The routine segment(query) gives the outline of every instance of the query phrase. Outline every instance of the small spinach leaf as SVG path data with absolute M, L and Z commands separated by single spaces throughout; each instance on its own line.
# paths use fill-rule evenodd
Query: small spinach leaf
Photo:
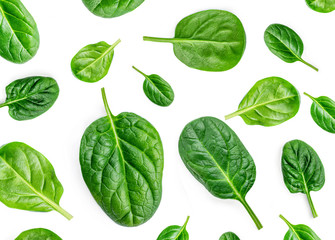
M 324 130 L 331 133 L 335 133 L 335 101 L 334 101 L 328 97 L 324 96 L 319 97 L 315 98 L 310 95 L 306 93 L 303 93 L 307 96 L 313 101 L 311 108 L 311 115 L 316 124 L 319 126 Z
M 233 14 L 229 12 L 221 10 L 209 10 L 196 13 L 189 16 L 180 21 L 175 30 L 175 38 L 164 38 L 144 37 L 145 42 L 146 41 L 173 43 L 174 53 L 179 60 L 191 68 L 207 71 L 226 71 L 236 66 L 242 57 L 246 46 L 246 38 L 243 26 L 239 19 Z
M 120 16 L 125 14 L 134 10 L 141 5 L 144 1 L 145 0 L 82 0 L 85 5 L 89 10 L 90 11 L 97 16 L 105 18 L 111 18 Z
M 226 232 L 228 233 L 225 233 L 221 236 L 219 240 L 240 240 L 240 239 L 235 233 L 231 232 Z
M 62 240 L 60 237 L 53 232 L 47 229 L 41 228 L 37 228 L 35 229 L 31 229 L 23 232 L 14 240 Z
M 257 82 L 244 97 L 239 106 L 237 111 L 226 116 L 226 120 L 238 116 L 242 117 L 246 124 L 251 125 L 273 126 L 278 125 L 294 117 L 298 112 L 300 105 L 300 97 L 299 93 L 293 85 L 284 79 L 277 77 L 269 77 Z
M 303 54 L 304 46 L 302 41 L 298 34 L 288 27 L 280 24 L 271 24 L 266 30 L 264 34 L 264 39 L 267 46 L 272 53 L 284 61 L 288 63 L 292 63 L 298 61 L 303 63 L 315 70 L 318 71 L 318 69 L 301 58 L 302 54 Z
M 57 211 L 69 220 L 73 217 L 58 205 L 63 192 L 63 187 L 57 178 L 53 167 L 49 161 L 40 153 L 26 144 L 18 142 L 13 142 L 0 147 L 0 201 L 10 208 L 41 212 L 48 212 L 53 210 Z
M 39 33 L 35 22 L 33 18 L 25 7 L 20 0 L 0 0 L 0 55 L 7 60 L 16 63 L 24 63 L 28 61 L 34 57 L 39 47 Z
M 73 73 L 78 79 L 82 81 L 91 83 L 96 82 L 100 80 L 106 76 L 110 68 L 113 59 L 114 53 L 114 48 L 122 41 L 117 40 L 114 44 L 110 45 L 103 41 L 95 44 L 91 44 L 86 46 L 79 51 L 73 58 L 71 62 L 71 68 Z
M 147 75 L 135 67 L 133 66 L 134 69 L 145 77 L 145 80 L 143 84 L 143 89 L 146 96 L 154 103 L 160 106 L 170 106 L 174 99 L 174 93 L 172 88 L 168 82 L 167 82 L 162 78 L 158 75 L 155 74 Z
M 307 226 L 302 224 L 296 225 L 291 224 L 290 222 L 281 215 L 280 214 L 280 218 L 288 225 L 289 229 L 284 238 L 284 240 L 321 240 L 311 228 Z
M 9 113 L 12 118 L 20 121 L 25 120 L 29 120 L 37 117 L 44 113 L 51 108 L 57 99 L 59 94 L 59 88 L 57 82 L 53 78 L 47 77 L 33 76 L 35 77 L 29 77 L 22 79 L 16 80 L 14 81 L 6 87 L 6 91 L 7 97 L 4 103 L 0 104 L 0 108 L 7 106 L 9 107 Z
M 170 226 L 163 230 L 159 236 L 158 236 L 157 240 L 189 240 L 189 235 L 186 229 L 187 224 L 189 220 L 189 217 L 187 217 L 187 219 L 183 226 L 174 225 Z
M 327 13 L 331 12 L 335 10 L 335 0 L 306 0 L 306 2 L 309 7 L 315 11 L 322 13 Z
M 262 225 L 248 204 L 245 199 L 246 195 L 253 185 L 256 177 L 256 168 L 253 160 L 249 153 L 233 130 L 221 120 L 211 117 L 204 117 L 195 120 L 186 125 L 180 136 L 179 143 L 179 153 L 185 165 L 195 178 L 206 187 L 209 192 L 215 196 L 222 199 L 234 199 L 239 201 L 245 208 L 255 223 L 258 229 L 262 229 Z
M 283 149 L 282 162 L 282 170 L 285 184 L 291 193 L 302 193 L 306 194 L 312 211 L 313 217 L 317 217 L 318 216 L 315 209 L 310 195 L 310 191 L 319 191 L 323 186 L 325 182 L 325 173 L 323 165 L 319 157 L 313 148 L 304 142 L 300 140 L 294 140 L 285 144 Z
M 137 226 L 142 224 L 149 220 L 155 213 L 161 201 L 162 189 L 162 178 L 164 161 L 163 148 L 159 134 L 155 128 L 145 119 L 133 113 L 122 113 L 116 116 L 111 113 L 107 101 L 104 89 L 101 89 L 107 115 L 93 122 L 86 130 L 82 138 L 80 149 L 80 161 L 83 177 L 90 191 L 94 198 L 100 206 L 111 219 L 117 223 L 124 226 Z

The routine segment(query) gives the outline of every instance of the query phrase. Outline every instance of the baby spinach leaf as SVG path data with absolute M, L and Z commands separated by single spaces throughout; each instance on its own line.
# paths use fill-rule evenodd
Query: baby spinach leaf
M 312 9 L 318 12 L 323 13 L 327 13 L 331 12 L 335 10 L 335 0 L 306 0 L 307 5 Z
M 41 228 L 37 228 L 35 229 L 31 229 L 23 232 L 14 240 L 62 240 L 60 237 L 53 232 L 47 229 Z
M 335 133 L 335 101 L 334 101 L 328 97 L 324 96 L 319 97 L 315 98 L 310 95 L 306 93 L 303 93 L 307 96 L 313 101 L 311 108 L 311 115 L 316 124 L 319 126 L 324 130 L 331 133 Z
M 147 75 L 135 67 L 133 66 L 134 69 L 145 77 L 145 80 L 143 84 L 143 89 L 146 96 L 154 103 L 160 106 L 170 106 L 174 99 L 174 93 L 172 88 L 168 82 L 167 82 L 162 78 L 158 75 L 155 74 Z
M 39 47 L 39 34 L 36 23 L 31 15 L 25 7 L 20 0 L 0 0 L 0 55 L 7 60 L 16 63 L 24 63 L 28 61 L 34 57 Z
M 18 142 L 13 142 L 0 147 L 0 201 L 10 208 L 41 212 L 48 212 L 53 210 L 57 211 L 69 220 L 73 217 L 58 205 L 63 192 L 63 187 L 57 178 L 53 167 L 49 161 L 40 153 L 26 144 Z
M 294 117 L 298 112 L 300 105 L 300 97 L 299 93 L 294 86 L 284 79 L 277 77 L 269 77 L 257 82 L 244 97 L 239 106 L 237 111 L 226 116 L 226 120 L 238 116 L 242 117 L 246 124 L 251 125 L 274 126 L 278 125 Z
M 292 63 L 298 61 L 303 63 L 315 70 L 318 71 L 318 69 L 301 58 L 302 54 L 303 54 L 304 46 L 302 41 L 298 34 L 288 27 L 280 24 L 271 24 L 266 30 L 264 35 L 264 39 L 267 46 L 272 53 L 284 61 L 288 63 Z
M 312 212 L 314 218 L 318 216 L 315 209 L 310 195 L 310 191 L 319 191 L 323 186 L 325 182 L 325 173 L 323 165 L 319 157 L 312 147 L 300 140 L 294 140 L 285 144 L 283 149 L 282 162 L 282 170 L 285 184 L 291 193 L 302 193 L 306 194 L 311 208 Z
M 9 107 L 9 113 L 12 118 L 20 121 L 25 120 L 29 120 L 37 117 L 44 113 L 51 108 L 57 99 L 59 94 L 59 88 L 57 82 L 53 78 L 47 77 L 33 76 L 35 77 L 29 77 L 22 79 L 16 80 L 14 81 L 6 87 L 6 91 L 7 97 L 4 103 L 0 104 L 0 108 L 7 106 Z
M 105 18 L 111 18 L 120 16 L 125 14 L 134 10 L 141 5 L 144 1 L 145 0 L 82 0 L 85 5 L 89 10 L 90 11 L 97 16 Z
M 208 10 L 193 14 L 181 20 L 177 26 L 175 32 L 175 38 L 166 38 L 144 37 L 145 42 L 146 41 L 173 43 L 174 53 L 179 60 L 191 68 L 207 71 L 226 71 L 236 66 L 242 57 L 246 46 L 246 35 L 241 21 L 233 14 L 229 12 L 221 10 Z
M 228 233 L 225 233 L 221 236 L 219 240 L 240 240 L 240 239 L 235 233 L 231 232 L 226 232 Z
M 262 225 L 248 204 L 245 199 L 246 195 L 253 185 L 256 177 L 256 168 L 253 160 L 249 153 L 233 130 L 221 120 L 211 117 L 202 117 L 187 124 L 181 134 L 179 141 L 179 153 L 185 165 L 195 178 L 206 187 L 209 192 L 215 196 L 222 199 L 233 199 L 237 200 L 244 206 L 255 223 L 258 229 L 262 229 Z
M 102 94 L 107 116 L 99 119 L 92 123 L 86 130 L 82 138 L 80 149 L 80 161 L 83 177 L 90 191 L 94 198 L 100 206 L 111 219 L 117 223 L 124 226 L 137 226 L 146 222 L 152 217 L 160 204 L 162 192 L 162 178 L 164 161 L 163 148 L 159 134 L 155 128 L 145 119 L 133 113 L 122 113 L 116 116 L 111 113 L 106 98 L 104 89 L 102 89 Z
M 113 59 L 114 53 L 114 48 L 122 41 L 117 40 L 114 44 L 110 45 L 103 41 L 95 44 L 91 44 L 86 46 L 79 51 L 73 58 L 71 62 L 71 68 L 73 73 L 78 79 L 82 81 L 91 83 L 96 82 L 100 80 L 106 76 L 110 68 Z
M 292 224 L 281 215 L 280 214 L 280 218 L 288 225 L 289 229 L 284 238 L 284 240 L 321 240 L 311 228 L 303 224 L 295 225 Z
M 187 219 L 183 226 L 174 225 L 170 226 L 163 230 L 159 236 L 158 236 L 157 240 L 189 240 L 189 235 L 186 229 L 187 224 L 189 220 L 189 217 L 187 217 Z

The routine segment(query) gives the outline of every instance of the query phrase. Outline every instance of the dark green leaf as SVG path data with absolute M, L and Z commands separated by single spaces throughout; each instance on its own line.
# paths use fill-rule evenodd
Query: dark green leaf
M 256 176 L 256 168 L 252 158 L 243 144 L 233 130 L 221 120 L 211 117 L 204 117 L 193 121 L 186 125 L 180 136 L 179 145 L 179 153 L 184 163 L 188 169 L 198 181 L 204 185 L 210 193 L 219 198 L 224 199 L 234 199 L 240 201 L 246 209 L 254 221 L 259 230 L 263 227 L 245 200 L 245 196 L 254 184 Z
M 164 160 L 162 143 L 159 135 L 155 128 L 146 120 L 133 113 L 124 113 L 114 116 L 109 109 L 104 90 L 102 90 L 107 116 L 99 119 L 92 123 L 86 130 L 82 138 L 80 150 L 80 161 L 83 177 L 92 195 L 100 206 L 110 218 L 120 225 L 129 226 L 137 226 L 144 223 L 150 219 L 157 209 L 160 203 L 162 192 L 162 179 Z
M 39 33 L 35 22 L 33 18 L 25 7 L 20 0 L 0 0 L 0 56 L 1 56 L 9 61 L 16 63 L 24 63 L 28 61 L 34 57 L 39 47 Z
M 300 95 L 294 86 L 284 79 L 277 77 L 269 77 L 257 82 L 246 95 L 241 102 L 237 111 L 226 116 L 226 120 L 237 116 L 241 116 L 245 123 L 251 125 L 273 126 L 278 125 L 294 117 L 298 112 L 300 105 Z
M 189 16 L 180 21 L 176 28 L 175 34 L 175 38 L 160 38 L 144 37 L 144 41 L 163 42 L 172 43 L 174 48 L 174 53 L 179 60 L 191 68 L 207 71 L 225 71 L 230 69 L 237 65 L 241 58 L 244 52 L 246 44 L 246 38 L 243 26 L 239 19 L 233 14 L 229 12 L 221 10 L 206 10 Z
M 91 44 L 86 46 L 79 51 L 73 58 L 71 62 L 71 68 L 74 75 L 80 80 L 86 82 L 96 82 L 100 80 L 106 76 L 110 68 L 113 59 L 114 53 L 114 48 L 120 43 L 120 39 L 112 45 L 110 45 L 105 42 L 100 42 L 95 44 Z
M 226 232 L 228 233 L 225 233 L 221 236 L 219 240 L 240 240 L 239 238 L 235 233 L 231 232 Z
M 318 12 L 324 13 L 328 13 L 334 11 L 335 9 L 335 0 L 306 0 L 307 5 L 312 9 Z
M 43 212 L 47 212 L 55 210 L 62 214 L 65 217 L 70 220 L 73 217 L 58 205 L 63 192 L 63 187 L 57 178 L 53 167 L 49 161 L 40 153 L 26 144 L 18 142 L 13 142 L 0 147 L 0 201 L 4 203 L 7 207 L 25 210 Z
M 189 240 L 189 235 L 186 229 L 187 224 L 189 220 L 189 217 L 187 217 L 187 219 L 183 226 L 174 225 L 170 226 L 163 230 L 159 236 L 158 236 L 157 240 Z
M 39 76 L 35 77 L 29 77 L 21 79 L 14 81 L 6 87 L 7 98 L 4 104 L 0 104 L 0 108 L 5 106 L 9 106 L 9 113 L 12 118 L 20 121 L 25 120 L 29 120 L 37 117 L 44 113 L 51 108 L 57 99 L 59 94 L 59 88 L 57 82 L 53 78 L 47 77 L 42 77 Z
M 280 218 L 282 218 L 285 222 L 288 225 L 289 229 L 284 238 L 284 240 L 321 240 L 311 228 L 305 225 L 301 224 L 297 225 L 293 225 L 281 215 L 280 214 Z
M 14 240 L 62 240 L 60 237 L 53 232 L 47 229 L 41 228 L 37 228 L 35 229 L 31 229 L 23 232 Z
M 134 69 L 145 77 L 145 80 L 143 84 L 143 88 L 144 92 L 149 99 L 154 103 L 160 106 L 170 106 L 174 99 L 174 93 L 172 87 L 162 78 L 158 75 L 154 74 L 150 75 L 147 75 L 135 67 L 133 67 Z
M 280 24 L 271 24 L 266 30 L 264 35 L 264 39 L 267 46 L 272 53 L 284 61 L 288 63 L 292 63 L 298 61 L 303 63 L 317 71 L 319 70 L 312 65 L 308 63 L 301 58 L 304 48 L 303 42 L 302 41 L 298 34 L 288 27 Z
M 283 149 L 282 162 L 282 170 L 285 184 L 291 193 L 303 193 L 307 195 L 310 206 L 314 217 L 318 217 L 316 212 L 310 195 L 310 191 L 319 191 L 323 186 L 325 182 L 325 173 L 323 165 L 319 157 L 312 147 L 302 141 L 298 140 L 294 140 L 285 144 Z

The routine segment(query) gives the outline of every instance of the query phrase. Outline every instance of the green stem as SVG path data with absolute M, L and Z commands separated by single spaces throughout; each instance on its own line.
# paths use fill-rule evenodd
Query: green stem
M 308 192 L 306 193 L 309 204 L 314 218 L 318 217 L 318 215 L 315 209 L 314 204 L 310 195 L 310 192 Z
M 4 103 L 0 104 L 0 108 L 4 107 L 8 105 L 5 101 Z
M 320 70 L 311 64 L 300 58 L 300 61 L 313 69 L 318 72 Z
M 262 229 L 263 227 L 260 221 L 257 217 L 256 215 L 246 201 L 244 199 L 240 201 L 247 211 L 254 222 L 258 230 Z
M 304 92 L 304 95 L 308 96 L 311 100 L 315 101 L 315 98 L 308 94 L 309 93 Z
M 239 110 L 230 114 L 225 116 L 225 120 L 228 120 L 232 118 L 240 115 L 243 114 L 243 113 L 248 111 L 249 110 L 243 111 L 246 109 L 241 109 L 243 110 Z
M 144 36 L 143 39 L 144 41 L 159 42 L 168 43 L 179 42 L 180 40 L 181 39 L 169 38 L 162 38 L 152 37 Z
M 146 78 L 147 78 L 147 75 L 134 66 L 131 67 L 134 69 Z
M 185 230 L 190 217 L 188 216 L 185 223 L 184 224 L 180 230 L 178 234 L 175 238 L 175 239 L 179 239 L 178 238 L 183 232 Z
M 108 116 L 109 117 L 111 118 L 109 119 L 113 119 L 114 116 L 111 111 L 109 107 L 105 91 L 105 88 L 101 88 L 101 91 L 104 104 L 105 109 Z
M 121 41 L 119 38 L 116 42 L 111 45 L 110 49 L 114 49 Z
M 72 215 L 65 210 L 59 206 L 55 209 L 59 212 L 59 213 L 63 215 L 66 219 L 70 220 L 74 217 Z
M 287 224 L 290 229 L 293 229 L 293 227 L 291 223 L 282 215 L 281 216 L 281 213 L 279 217 Z

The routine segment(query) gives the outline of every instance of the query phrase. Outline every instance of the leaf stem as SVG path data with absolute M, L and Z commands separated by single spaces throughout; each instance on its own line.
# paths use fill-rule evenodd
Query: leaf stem
M 247 211 L 254 222 L 258 230 L 262 229 L 263 227 L 260 221 L 249 205 L 245 200 L 246 199 L 244 199 L 240 201 Z
M 110 118 L 111 120 L 114 116 L 111 111 L 109 107 L 105 91 L 105 90 L 104 86 L 102 89 L 101 87 L 101 91 L 104 104 L 105 109 L 107 114 Z
M 172 43 L 177 40 L 174 38 L 162 38 L 152 37 L 144 36 L 143 39 L 144 41 L 159 42 Z
M 72 215 L 65 210 L 59 206 L 58 207 L 54 209 L 57 211 L 65 217 L 66 219 L 70 220 L 74 217 Z
M 225 120 L 228 120 L 232 118 L 240 115 L 244 113 L 244 112 L 248 112 L 246 111 L 242 111 L 245 109 L 242 109 L 238 110 L 230 114 L 225 116 Z
M 4 107 L 8 105 L 5 101 L 4 103 L 0 104 L 0 108 Z
M 308 192 L 306 193 L 309 204 L 314 218 L 318 217 L 318 215 L 315 209 L 314 204 L 310 195 L 310 192 Z
M 293 229 L 293 227 L 291 223 L 282 215 L 281 216 L 281 213 L 279 217 L 287 224 L 290 229 Z
M 311 100 L 315 101 L 315 98 L 308 94 L 309 93 L 304 92 L 304 95 L 308 96 Z
M 300 61 L 306 65 L 312 68 L 313 69 L 318 72 L 320 70 L 311 64 L 307 62 L 301 58 L 300 57 Z
M 110 49 L 114 49 L 121 41 L 121 39 L 118 39 L 116 42 L 111 45 Z
M 147 75 L 134 66 L 131 67 L 134 69 L 146 78 L 147 78 Z

